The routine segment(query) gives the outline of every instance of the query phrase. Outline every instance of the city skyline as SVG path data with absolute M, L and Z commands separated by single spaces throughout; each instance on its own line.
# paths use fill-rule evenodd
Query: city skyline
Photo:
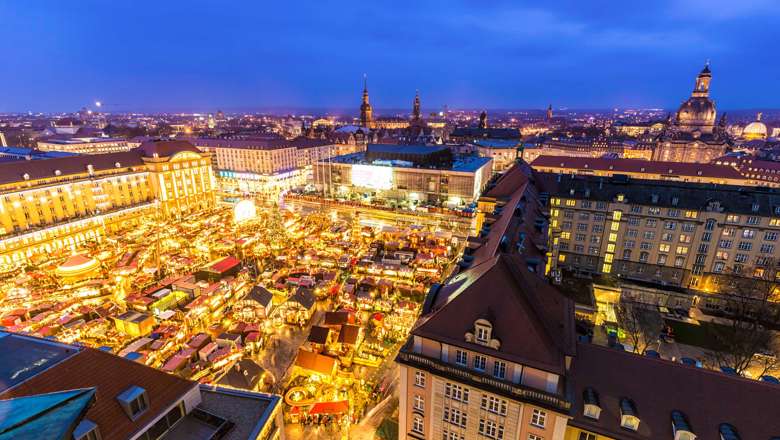
M 296 3 L 297 11 L 280 4 L 271 9 L 256 5 L 242 6 L 242 13 L 216 5 L 168 3 L 151 8 L 140 5 L 120 5 L 109 13 L 93 4 L 59 5 L 4 4 L 0 12 L 16 18 L 0 31 L 0 47 L 6 55 L 5 69 L 0 72 L 6 91 L 0 111 L 70 111 L 102 100 L 104 111 L 203 111 L 211 109 L 314 108 L 338 111 L 357 107 L 363 74 L 368 74 L 372 103 L 378 110 L 410 108 L 415 89 L 419 89 L 425 111 L 442 108 L 541 109 L 552 103 L 557 108 L 605 108 L 621 107 L 674 108 L 693 86 L 692 78 L 709 58 L 713 72 L 713 96 L 720 109 L 774 108 L 778 97 L 768 87 L 750 87 L 746 85 L 777 82 L 778 63 L 765 55 L 778 32 L 767 24 L 780 13 L 778 5 L 760 0 L 736 4 L 692 1 L 648 5 L 642 10 L 622 10 L 616 2 L 600 2 L 600 12 L 556 5 L 543 8 L 502 3 L 478 7 L 469 4 L 441 5 L 428 3 L 410 8 L 399 5 L 370 8 L 360 5 L 322 6 Z M 730 28 L 741 32 L 722 32 Z

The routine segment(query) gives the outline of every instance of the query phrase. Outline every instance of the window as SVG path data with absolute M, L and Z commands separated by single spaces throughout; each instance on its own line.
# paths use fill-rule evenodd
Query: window
M 535 434 L 529 434 L 528 440 L 544 440 L 543 437 L 540 436 Z
M 538 409 L 533 409 L 531 421 L 531 425 L 538 427 L 543 428 L 545 427 L 546 417 L 546 412 Z
M 420 395 L 415 395 L 414 397 L 414 401 L 413 406 L 415 410 L 424 411 L 424 398 Z
M 455 408 L 450 408 L 445 405 L 443 413 L 443 420 L 450 423 L 460 427 L 465 428 L 467 423 L 467 415 L 460 410 Z
M 425 387 L 425 373 L 424 373 L 420 371 L 416 371 L 415 374 L 415 386 L 421 387 Z
M 667 259 L 667 255 L 665 254 L 659 254 L 657 258 L 657 264 L 662 265 L 663 265 L 666 263 Z
M 456 384 L 446 383 L 445 386 L 445 396 L 457 401 L 467 403 L 469 399 L 469 389 Z
M 655 232 L 653 231 L 645 231 L 643 235 L 644 239 L 649 240 L 653 240 L 655 237 Z
M 505 362 L 496 360 L 494 363 L 493 370 L 493 375 L 498 378 L 503 379 L 506 377 L 506 364 Z
M 635 238 L 638 237 L 638 230 L 634 229 L 628 229 L 627 232 L 627 237 L 631 238 Z
M 596 435 L 594 434 L 582 431 L 581 431 L 578 437 L 578 440 L 596 440 Z
M 649 258 L 649 253 L 647 252 L 640 252 L 640 254 L 639 261 L 644 263 L 648 262 Z
M 82 419 L 80 423 L 76 427 L 73 432 L 72 440 L 102 440 L 98 426 L 90 420 L 86 419 Z
M 424 429 L 423 424 L 424 426 L 423 419 L 420 415 L 416 414 L 415 414 L 413 418 L 412 431 L 422 434 Z
M 446 428 L 442 430 L 443 434 L 442 440 L 465 440 L 465 436 L 456 432 L 450 431 Z
M 480 419 L 479 427 L 478 431 L 480 435 L 488 437 L 494 439 L 503 439 L 504 429 L 503 425 L 498 424 L 491 420 Z
M 760 250 L 761 253 L 773 253 L 774 251 L 774 245 L 770 244 L 762 244 Z
M 481 400 L 481 409 L 502 415 L 506 415 L 507 409 L 507 401 L 505 400 L 483 394 Z
M 473 364 L 473 368 L 476 370 L 483 371 L 485 370 L 486 362 L 486 357 L 481 355 L 475 355 Z
M 628 429 L 635 431 L 637 430 L 639 425 L 640 421 L 637 415 L 638 413 L 636 407 L 632 399 L 624 398 L 620 400 L 621 422 L 621 426 Z
M 713 272 L 718 273 L 724 272 L 723 271 L 725 267 L 725 263 L 721 262 L 716 262 L 713 267 Z
M 748 251 L 752 249 L 752 243 L 750 242 L 739 242 L 738 247 L 739 250 L 743 250 Z
M 664 229 L 669 230 L 675 230 L 676 228 L 676 222 L 672 221 L 666 221 L 664 224 Z
M 477 341 L 482 342 L 488 342 L 490 338 L 490 329 L 484 326 L 477 325 L 476 328 L 476 337 Z M 569 233 L 565 233 L 568 235 L 564 239 L 568 239 L 571 235 Z M 561 238 L 564 238 L 563 233 Z
M 455 359 L 456 364 L 463 366 L 467 366 L 468 362 L 468 355 L 466 351 L 460 350 L 456 350 L 456 361 Z
M 719 243 L 719 247 L 721 248 L 728 249 L 732 247 L 733 241 L 731 240 L 720 240 Z
M 145 389 L 137 386 L 131 386 L 131 387 L 117 396 L 117 399 L 123 409 L 131 420 L 135 420 L 149 408 L 149 400 Z
M 662 252 L 669 252 L 670 250 L 670 245 L 666 244 L 660 244 L 659 247 L 659 251 Z
M 764 236 L 764 240 L 769 241 L 776 241 L 778 238 L 778 233 L 776 232 L 766 232 Z
M 755 237 L 756 233 L 756 231 L 752 229 L 744 229 L 742 232 L 742 237 L 746 239 L 752 239 Z

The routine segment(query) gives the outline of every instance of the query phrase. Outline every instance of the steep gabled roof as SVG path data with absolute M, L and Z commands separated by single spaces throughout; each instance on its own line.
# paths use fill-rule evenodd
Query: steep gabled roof
M 433 311 L 421 318 L 413 334 L 507 359 L 516 362 L 563 375 L 565 367 L 565 355 L 574 354 L 573 317 L 573 303 L 537 275 L 529 272 L 522 257 L 518 255 L 502 254 L 459 274 L 440 290 Z M 478 344 L 466 342 L 465 334 L 473 330 L 474 322 L 478 319 L 486 319 L 493 324 L 493 334 L 501 343 L 498 351 Z

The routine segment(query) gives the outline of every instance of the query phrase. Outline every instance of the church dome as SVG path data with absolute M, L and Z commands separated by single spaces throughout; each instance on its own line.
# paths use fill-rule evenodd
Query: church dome
M 709 98 L 703 97 L 691 97 L 681 105 L 678 111 L 678 124 L 684 126 L 710 126 L 714 125 L 716 117 L 716 111 L 714 103 Z
M 759 113 L 757 117 L 756 121 L 750 123 L 743 129 L 742 136 L 743 138 L 748 140 L 763 139 L 767 139 L 768 130 L 765 124 L 761 120 L 761 114 Z

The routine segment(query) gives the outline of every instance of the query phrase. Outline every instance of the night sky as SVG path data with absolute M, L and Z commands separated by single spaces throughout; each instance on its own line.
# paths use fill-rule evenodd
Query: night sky
M 367 73 L 372 105 L 379 109 L 410 107 L 416 89 L 420 90 L 424 110 L 437 110 L 446 103 L 451 108 L 544 108 L 551 102 L 556 108 L 675 107 L 691 92 L 695 76 L 708 58 L 713 72 L 712 95 L 720 109 L 780 108 L 780 25 L 780 0 L 551 1 L 354 1 L 350 2 L 308 1 L 43 1 L 0 1 L 0 111 L 70 111 L 102 99 L 107 111 L 227 111 L 280 108 L 356 109 L 359 104 L 363 73 Z

